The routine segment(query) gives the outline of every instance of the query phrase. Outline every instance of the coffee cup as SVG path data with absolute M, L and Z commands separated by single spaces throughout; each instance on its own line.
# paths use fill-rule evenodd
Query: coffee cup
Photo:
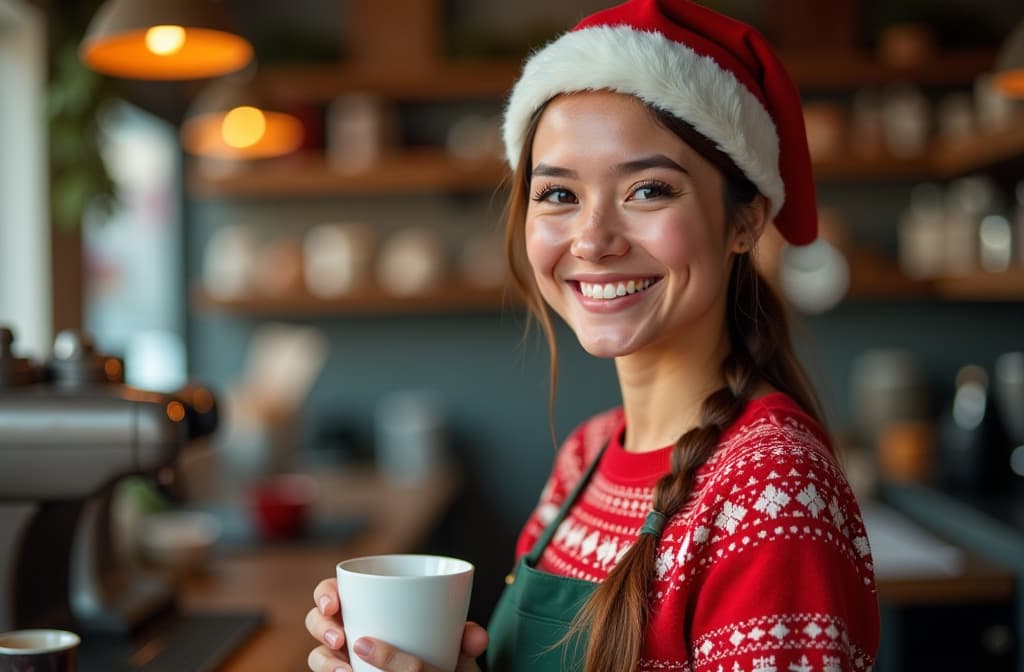
M 0 672 L 75 672 L 77 664 L 77 656 L 80 639 L 77 635 L 69 631 L 50 629 L 30 629 L 0 633 Z
M 457 663 L 471 594 L 474 566 L 467 561 L 443 556 L 398 554 L 353 558 L 337 564 L 337 575 L 343 620 L 353 672 L 371 672 L 379 669 L 362 660 L 353 650 L 353 643 L 361 637 L 373 637 L 394 646 L 441 670 L 454 670 Z

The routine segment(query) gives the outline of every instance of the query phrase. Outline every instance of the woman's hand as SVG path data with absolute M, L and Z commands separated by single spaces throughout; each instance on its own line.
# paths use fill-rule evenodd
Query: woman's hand
M 351 668 L 340 613 L 340 606 L 336 579 L 331 578 L 320 582 L 315 589 L 313 595 L 316 606 L 308 612 L 305 622 L 307 631 L 322 644 L 309 653 L 308 664 L 312 672 L 349 672 Z M 355 641 L 353 648 L 361 658 L 372 665 L 388 672 L 444 672 L 427 665 L 419 659 L 377 639 L 365 637 Z M 475 672 L 479 669 L 475 660 L 487 649 L 488 637 L 485 629 L 476 623 L 467 622 L 463 633 L 462 646 L 456 672 Z

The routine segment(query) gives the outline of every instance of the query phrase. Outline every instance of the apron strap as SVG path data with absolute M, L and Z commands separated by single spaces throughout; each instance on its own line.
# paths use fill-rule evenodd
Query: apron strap
M 589 482 L 607 447 L 609 442 L 606 442 L 588 466 L 573 489 L 562 504 L 555 518 L 549 523 L 536 543 L 524 559 L 529 566 L 534 566 L 547 546 L 573 505 Z

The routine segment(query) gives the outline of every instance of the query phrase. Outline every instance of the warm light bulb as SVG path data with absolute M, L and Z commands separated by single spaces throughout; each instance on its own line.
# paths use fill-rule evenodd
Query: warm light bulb
M 227 112 L 221 126 L 222 137 L 227 145 L 239 149 L 253 146 L 262 139 L 266 130 L 266 121 L 263 111 L 251 106 L 239 106 Z
M 185 30 L 182 26 L 170 25 L 162 25 L 148 28 L 145 37 L 146 48 L 155 55 L 166 56 L 174 54 L 181 50 L 185 42 Z

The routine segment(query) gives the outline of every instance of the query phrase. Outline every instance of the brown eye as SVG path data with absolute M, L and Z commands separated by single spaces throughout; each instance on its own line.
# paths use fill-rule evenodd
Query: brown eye
M 576 204 L 577 200 L 574 194 L 570 191 L 565 189 L 554 187 L 545 187 L 539 191 L 533 196 L 533 200 L 537 202 L 546 202 L 554 204 Z
M 629 196 L 630 200 L 648 200 L 675 195 L 679 192 L 669 185 L 659 181 L 652 180 L 638 184 L 632 191 Z

